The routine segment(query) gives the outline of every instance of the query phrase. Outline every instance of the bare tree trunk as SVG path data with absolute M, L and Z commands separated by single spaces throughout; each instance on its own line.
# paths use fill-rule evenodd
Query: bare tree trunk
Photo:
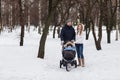
M 103 20 L 100 19 L 99 27 L 97 28 L 99 28 L 98 31 L 98 39 L 97 39 L 95 31 L 95 27 L 94 29 L 95 26 L 93 20 L 92 23 L 92 31 L 95 43 L 95 45 L 97 50 L 101 50 L 102 49 L 101 46 L 102 33 L 102 22 L 101 21 Z
M 21 29 L 20 42 L 20 46 L 23 46 L 24 38 L 24 17 L 23 19 L 24 15 L 23 8 L 24 4 L 23 6 L 24 0 L 19 0 L 20 13 L 19 17 L 20 15 L 20 23 Z
M 46 21 L 45 26 L 44 30 L 43 28 L 43 33 L 41 37 L 39 49 L 38 54 L 38 58 L 44 58 L 45 51 L 44 53 L 45 49 L 45 44 L 48 32 L 50 24 L 51 18 L 51 14 L 49 14 Z
M 119 32 L 119 37 L 120 35 L 120 18 L 119 16 L 118 24 Z M 119 14 L 118 14 L 120 17 L 120 0 L 118 2 L 119 10 Z
M 107 28 L 107 43 L 111 43 L 111 32 L 110 28 Z
M 60 25 L 57 30 L 58 38 L 60 38 Z
M 41 24 L 39 24 L 38 29 L 38 33 L 41 34 Z
M 90 39 L 89 38 L 90 30 L 90 22 L 88 20 L 85 26 L 86 36 L 86 40 Z
M 86 40 L 90 39 L 89 38 L 90 30 L 91 25 L 89 24 L 91 24 L 90 19 L 90 17 L 92 13 L 93 8 L 93 4 L 94 3 L 90 4 L 91 0 L 86 0 L 87 4 L 87 7 L 86 10 L 87 8 L 86 13 L 86 17 L 85 18 L 86 22 L 84 23 L 86 23 L 85 27 L 86 33 Z
M 28 32 L 30 32 L 30 5 L 28 8 L 28 27 L 27 25 L 28 29 Z
M 107 6 L 106 4 L 107 10 L 106 9 L 107 13 L 107 43 L 111 43 L 111 25 L 112 27 L 111 22 L 111 11 L 109 7 L 110 7 L 110 3 L 111 2 L 107 1 L 106 2 Z
M 10 5 L 10 31 L 12 32 L 13 27 L 12 24 L 13 24 L 12 19 L 13 19 L 12 16 L 13 15 L 12 12 L 13 7 L 14 6 Z
M 103 23 L 102 25 L 103 18 L 103 14 L 104 16 L 103 12 L 102 8 L 103 10 L 103 5 L 101 4 L 100 9 L 100 16 L 98 29 L 98 38 L 96 46 L 97 46 L 97 50 L 101 50 L 102 49 L 101 45 L 102 35 L 102 27 Z M 101 3 L 102 3 L 103 2 L 99 2 Z
M 120 19 L 119 15 L 120 17 L 119 12 L 119 7 L 118 7 L 120 4 L 118 0 L 117 4 L 118 2 L 117 7 L 117 13 L 116 20 L 117 18 L 116 30 L 116 39 L 114 40 L 118 41 L 119 35 L 119 30 L 118 32 L 119 28 L 119 17 Z
M 114 40 L 118 41 L 119 36 L 118 27 L 118 23 L 116 26 L 116 39 Z
M 1 0 L 0 1 L 0 34 L 2 30 L 2 11 L 1 4 Z
M 48 14 L 45 24 L 45 28 L 43 29 L 43 33 L 41 37 L 39 49 L 38 54 L 38 58 L 44 58 L 45 50 L 45 44 L 48 32 L 50 24 L 52 13 L 51 9 L 52 11 L 52 1 L 54 0 L 49 0 L 49 8 L 48 12 L 49 10 Z
M 97 50 L 101 50 L 102 49 L 101 45 L 102 35 L 102 27 L 103 17 L 104 13 L 103 15 L 103 8 L 104 10 L 103 6 L 104 8 L 103 3 L 102 1 L 98 1 L 99 7 L 100 7 L 99 14 L 99 19 L 98 23 L 99 21 L 98 26 L 98 39 L 96 36 L 95 30 L 94 26 L 95 28 L 94 21 L 95 20 L 91 20 L 92 26 L 92 31 L 95 43 L 96 47 Z
M 119 32 L 118 30 L 119 34 L 119 38 L 120 36 L 120 24 L 118 24 Z
M 56 27 L 57 27 L 55 24 L 53 31 L 53 38 L 55 38 Z
M 97 46 L 97 50 L 101 50 L 102 49 L 101 46 L 102 34 L 102 16 L 100 19 L 99 25 L 98 29 L 99 27 L 98 32 L 98 39 Z
M 59 2 L 59 0 L 56 0 L 56 3 L 55 1 L 53 5 L 53 0 L 49 0 L 49 4 L 48 15 L 46 19 L 45 26 L 44 30 L 43 28 L 43 33 L 41 37 L 39 49 L 38 54 L 38 58 L 42 58 L 43 59 L 44 58 L 45 50 L 45 44 L 48 32 L 49 28 L 52 18 L 53 12 L 54 14 L 55 9 L 57 6 Z
M 112 0 L 107 0 L 109 1 L 105 0 L 107 4 L 106 8 L 107 6 L 107 11 L 106 9 L 107 13 L 107 43 L 111 43 L 111 32 L 114 25 L 115 24 L 116 24 L 115 20 L 117 8 L 117 0 L 113 1 L 115 2 L 114 6 L 116 7 L 112 8 L 113 7 L 112 2 Z
M 41 0 L 39 0 L 39 7 L 38 5 L 39 11 L 39 24 L 38 29 L 38 33 L 41 34 Z

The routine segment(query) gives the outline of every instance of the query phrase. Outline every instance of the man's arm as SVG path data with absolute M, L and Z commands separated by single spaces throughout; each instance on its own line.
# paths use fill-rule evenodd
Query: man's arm
M 64 41 L 64 29 L 62 28 L 60 35 L 61 42 L 62 41 Z
M 75 41 L 76 38 L 76 34 L 74 28 L 73 29 L 73 37 L 72 41 Z

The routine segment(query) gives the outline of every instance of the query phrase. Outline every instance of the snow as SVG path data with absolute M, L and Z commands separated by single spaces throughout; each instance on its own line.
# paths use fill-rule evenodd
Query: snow
M 60 41 L 58 38 L 54 39 L 52 37 L 52 33 L 49 34 L 47 40 L 45 52 L 45 60 L 37 58 L 39 44 L 40 36 L 37 32 L 32 29 L 30 33 L 29 34 L 26 30 L 25 35 L 25 39 L 24 46 L 22 47 L 19 46 L 19 41 L 20 29 L 16 29 L 11 33 L 9 33 L 5 31 L 1 33 L 0 38 L 0 80 L 120 80 L 120 75 L 119 77 L 120 71 L 120 57 L 119 59 L 120 54 L 119 53 L 120 41 L 115 41 L 115 33 L 113 30 L 112 35 L 112 42 L 111 44 L 107 44 L 106 41 L 106 33 L 104 30 L 103 35 L 104 33 L 102 40 L 102 49 L 101 51 L 97 51 L 95 48 L 94 42 L 92 34 L 90 34 L 90 38 L 88 41 L 84 41 L 84 53 L 86 65 L 83 67 L 71 68 L 73 69 L 69 72 L 66 71 L 65 68 L 60 69 L 59 66 L 59 62 L 61 59 L 62 58 L 61 53 L 61 48 Z

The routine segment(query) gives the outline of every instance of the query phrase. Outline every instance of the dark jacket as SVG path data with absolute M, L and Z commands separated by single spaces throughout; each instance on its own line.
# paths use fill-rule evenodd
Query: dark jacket
M 75 40 L 75 31 L 73 27 L 72 26 L 68 26 L 66 25 L 62 28 L 60 36 L 61 40 L 62 41 L 67 42 L 68 41 Z

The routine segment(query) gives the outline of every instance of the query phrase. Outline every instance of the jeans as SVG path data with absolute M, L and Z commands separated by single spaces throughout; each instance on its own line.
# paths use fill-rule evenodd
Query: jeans
M 83 51 L 83 44 L 75 44 L 77 53 L 78 58 L 84 59 L 82 58 L 84 58 Z

